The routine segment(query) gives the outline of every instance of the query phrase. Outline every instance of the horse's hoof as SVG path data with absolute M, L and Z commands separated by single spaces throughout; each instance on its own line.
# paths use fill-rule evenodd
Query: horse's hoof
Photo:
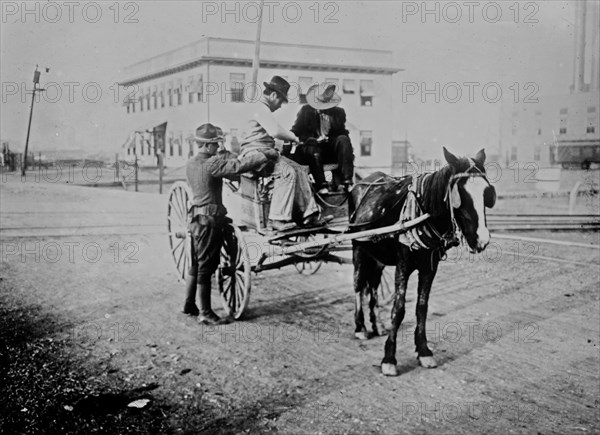
M 435 359 L 431 356 L 426 356 L 422 357 L 418 357 L 418 360 L 420 365 L 425 368 L 435 368 L 437 367 L 437 363 Z
M 381 370 L 383 375 L 388 376 L 398 376 L 398 372 L 395 364 L 386 363 L 382 363 L 381 366 Z
M 359 331 L 361 332 L 355 332 L 355 338 L 361 340 L 365 340 L 369 339 L 367 332 L 363 331 Z

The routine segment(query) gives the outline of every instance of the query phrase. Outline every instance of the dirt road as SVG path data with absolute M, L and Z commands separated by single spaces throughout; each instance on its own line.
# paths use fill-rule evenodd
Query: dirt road
M 324 265 L 316 275 L 300 275 L 292 268 L 254 275 L 250 309 L 243 321 L 216 328 L 202 326 L 180 313 L 184 286 L 178 282 L 162 228 L 165 221 L 165 196 L 30 183 L 9 182 L 2 185 L 0 301 L 2 314 L 1 383 L 8 386 L 1 402 L 0 432 L 15 432 L 200 433 L 204 432 L 249 433 L 598 433 L 600 429 L 600 327 L 598 234 L 570 234 L 567 239 L 596 246 L 583 248 L 497 238 L 484 255 L 471 256 L 465 251 L 453 250 L 435 280 L 429 306 L 428 337 L 440 367 L 431 371 L 418 367 L 413 343 L 415 282 L 411 282 L 409 306 L 398 351 L 399 378 L 383 377 L 379 370 L 385 336 L 359 342 L 353 338 L 352 266 Z M 147 397 L 151 402 L 139 411 L 125 406 L 131 399 Z M 551 233 L 537 234 L 537 238 L 557 238 Z M 109 392 L 109 404 L 99 402 Z

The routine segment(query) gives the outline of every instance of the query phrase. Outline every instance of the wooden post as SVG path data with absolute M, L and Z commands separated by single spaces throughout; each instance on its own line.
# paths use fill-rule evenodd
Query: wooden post
M 41 173 L 42 167 L 42 165 L 41 152 L 38 152 L 38 169 Z
M 116 180 L 119 180 L 120 176 L 119 163 L 119 155 L 117 152 L 115 155 L 115 176 Z
M 163 153 L 159 151 L 158 157 L 159 169 L 159 194 L 162 194 L 163 186 L 163 174 L 164 166 L 163 157 Z
M 135 192 L 138 192 L 138 160 L 137 155 L 136 148 L 134 148 L 134 180 Z

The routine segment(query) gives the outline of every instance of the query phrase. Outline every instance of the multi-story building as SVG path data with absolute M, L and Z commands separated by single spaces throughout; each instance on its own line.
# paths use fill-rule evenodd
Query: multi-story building
M 172 51 L 147 59 L 125 68 L 124 75 L 119 84 L 126 95 L 121 110 L 125 112 L 130 128 L 127 152 L 130 157 L 135 152 L 142 165 L 157 165 L 156 151 L 163 149 L 165 163 L 171 167 L 183 165 L 193 151 L 192 144 L 188 139 L 200 123 L 211 122 L 223 128 L 227 138 L 227 146 L 235 150 L 243 134 L 253 96 L 254 86 L 251 82 L 251 71 L 254 41 L 206 37 L 201 40 Z M 290 81 L 289 104 L 276 113 L 282 125 L 292 127 L 297 111 L 305 101 L 305 93 L 312 84 L 323 82 L 335 83 L 347 116 L 347 125 L 355 151 L 357 166 L 390 168 L 392 159 L 392 74 L 402 70 L 394 66 L 391 51 L 263 42 L 260 49 L 260 65 L 257 95 L 263 92 L 262 82 L 269 80 L 272 75 L 280 75 Z
M 503 104 L 501 115 L 500 148 L 501 158 L 506 165 L 516 161 L 525 162 L 534 162 L 542 166 L 549 166 L 555 163 L 563 163 L 567 166 L 576 163 L 586 168 L 592 162 L 600 162 L 600 69 L 599 65 L 600 39 L 599 3 L 595 1 L 583 0 L 576 2 L 574 45 L 573 82 L 570 87 L 570 93 L 558 95 L 530 95 L 518 103 Z M 589 84 L 584 78 L 589 76 Z
M 591 90 L 570 94 L 547 96 L 540 96 L 538 102 L 534 104 L 508 104 L 503 107 L 501 122 L 501 142 L 500 146 L 502 162 L 507 165 L 514 161 L 527 162 L 534 162 L 542 166 L 549 166 L 559 160 L 556 155 L 558 144 L 587 144 L 600 146 L 600 90 Z

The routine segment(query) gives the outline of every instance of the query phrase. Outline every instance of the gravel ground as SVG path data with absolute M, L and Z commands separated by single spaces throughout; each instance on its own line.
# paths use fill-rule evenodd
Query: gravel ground
M 177 282 L 165 235 L 139 228 L 131 234 L 114 234 L 108 226 L 104 232 L 89 235 L 72 224 L 81 220 L 88 226 L 119 222 L 165 224 L 165 196 L 9 181 L 1 185 L 1 227 L 23 227 L 22 234 L 1 235 L 2 253 L 0 279 L 0 382 L 3 386 L 1 433 L 387 433 L 597 433 L 600 429 L 600 338 L 599 251 L 595 248 L 563 247 L 538 243 L 534 259 L 522 241 L 496 240 L 501 250 L 475 256 L 456 249 L 441 266 L 430 298 L 428 336 L 440 367 L 431 371 L 418 367 L 413 344 L 415 281 L 410 282 L 407 312 L 397 356 L 400 377 L 386 378 L 379 371 L 385 336 L 362 342 L 353 339 L 352 266 L 327 264 L 316 275 L 300 276 L 291 268 L 254 275 L 250 309 L 242 321 L 217 328 L 207 328 L 180 313 L 184 286 Z M 567 234 L 562 240 L 585 240 L 598 246 L 598 233 Z M 518 233 L 522 236 L 558 239 L 562 233 Z M 138 398 L 150 400 L 140 409 L 126 406 Z M 28 228 L 48 228 L 31 236 Z M 380 310 L 385 325 L 387 305 Z M 55 227 L 68 226 L 59 236 Z

